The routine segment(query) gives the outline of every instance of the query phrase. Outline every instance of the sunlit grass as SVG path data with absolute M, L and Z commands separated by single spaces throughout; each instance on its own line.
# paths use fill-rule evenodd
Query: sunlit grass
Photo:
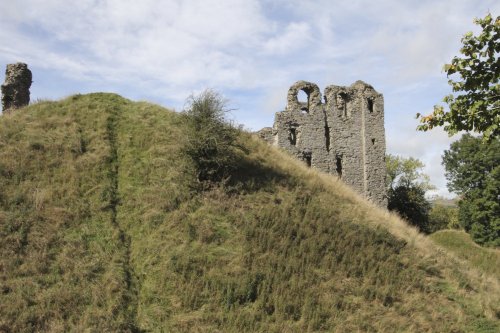
M 473 242 L 469 235 L 463 231 L 455 230 L 441 230 L 431 235 L 430 238 L 439 245 L 449 250 L 459 258 L 467 261 L 468 264 L 477 269 L 500 278 L 500 251 L 496 249 L 482 247 Z

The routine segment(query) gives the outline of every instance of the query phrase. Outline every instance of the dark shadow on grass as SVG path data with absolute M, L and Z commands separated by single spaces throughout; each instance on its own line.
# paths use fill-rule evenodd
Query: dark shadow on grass
M 282 186 L 290 188 L 294 187 L 297 183 L 297 178 L 278 170 L 261 164 L 244 156 L 240 156 L 237 160 L 234 168 L 230 173 L 226 185 L 230 190 L 230 192 L 236 191 L 239 192 L 253 192 L 262 190 L 267 191 L 274 191 L 276 186 Z

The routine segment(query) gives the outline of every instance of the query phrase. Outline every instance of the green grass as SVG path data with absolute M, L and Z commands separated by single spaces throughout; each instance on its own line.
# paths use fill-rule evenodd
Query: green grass
M 239 139 L 249 153 L 239 152 L 239 167 L 226 185 L 199 193 L 192 165 L 181 149 L 185 141 L 185 125 L 179 115 L 155 105 L 132 102 L 112 94 L 76 95 L 59 102 L 41 102 L 0 118 L 0 331 L 25 332 L 111 331 L 136 332 L 330 332 L 334 331 L 391 332 L 492 332 L 499 330 L 500 300 L 498 279 L 479 275 L 474 265 L 457 260 L 396 217 L 366 202 L 333 177 L 316 172 L 246 133 L 241 133 Z
M 469 235 L 465 231 L 451 230 L 441 230 L 431 235 L 430 238 L 436 243 L 452 252 L 459 258 L 467 261 L 468 264 L 485 273 L 493 275 L 500 279 L 500 252 L 498 249 L 494 249 L 482 247 L 473 242 Z

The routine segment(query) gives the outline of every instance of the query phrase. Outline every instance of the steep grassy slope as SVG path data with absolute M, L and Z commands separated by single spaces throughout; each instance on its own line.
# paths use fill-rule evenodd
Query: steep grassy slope
M 110 131 L 108 127 L 113 111 L 126 107 L 127 103 L 116 96 L 96 96 L 86 98 L 75 96 L 61 103 L 42 103 L 13 115 L 2 115 L 0 126 L 0 264 L 1 281 L 0 326 L 4 331 L 13 332 L 82 330 L 86 327 L 94 327 L 100 330 L 116 331 L 132 327 L 128 306 L 132 297 L 128 288 L 128 245 L 116 220 L 116 196 Z
M 176 114 L 148 103 L 134 103 L 111 94 L 75 95 L 61 102 L 43 102 L 0 118 L 0 331 L 24 332 L 107 331 L 158 332 L 266 332 L 338 331 L 493 332 L 499 330 L 500 298 L 497 277 L 484 276 L 452 257 L 395 217 L 366 203 L 334 178 L 316 173 L 245 133 L 240 135 L 249 153 L 240 153 L 240 167 L 225 187 L 197 194 L 191 165 L 180 150 L 185 139 L 182 119 Z

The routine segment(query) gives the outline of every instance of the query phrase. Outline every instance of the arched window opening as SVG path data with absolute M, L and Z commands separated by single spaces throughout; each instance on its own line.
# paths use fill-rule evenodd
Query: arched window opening
M 309 113 L 309 111 L 310 97 L 308 93 L 303 90 L 300 90 L 297 95 L 297 97 L 300 107 L 301 112 L 304 113 Z

